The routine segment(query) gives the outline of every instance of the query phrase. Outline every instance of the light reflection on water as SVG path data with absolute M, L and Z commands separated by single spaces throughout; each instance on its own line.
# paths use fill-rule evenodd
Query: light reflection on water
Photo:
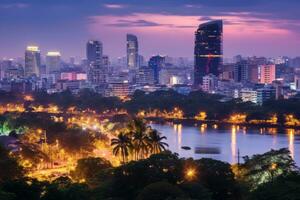
M 167 142 L 171 151 L 176 152 L 182 157 L 192 157 L 197 159 L 203 157 L 207 157 L 232 163 L 236 163 L 238 160 L 238 151 L 240 154 L 240 161 L 244 160 L 241 157 L 248 155 L 259 154 L 266 152 L 272 149 L 288 148 L 290 150 L 292 158 L 294 159 L 299 167 L 300 164 L 300 130 L 288 129 L 279 131 L 277 128 L 264 128 L 256 129 L 239 126 L 232 126 L 228 128 L 218 127 L 215 125 L 211 125 L 203 124 L 199 126 L 190 126 L 179 124 L 172 124 L 152 124 L 150 125 L 167 137 Z M 196 147 L 220 148 L 220 154 L 195 154 L 194 151 Z M 180 147 L 185 146 L 191 147 L 191 150 L 185 150 Z

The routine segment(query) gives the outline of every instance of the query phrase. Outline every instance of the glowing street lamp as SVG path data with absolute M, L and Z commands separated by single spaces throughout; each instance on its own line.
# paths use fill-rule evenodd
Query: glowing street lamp
M 187 168 L 185 172 L 185 179 L 189 181 L 190 181 L 194 180 L 197 176 L 197 170 L 195 168 L 189 167 L 191 168 Z

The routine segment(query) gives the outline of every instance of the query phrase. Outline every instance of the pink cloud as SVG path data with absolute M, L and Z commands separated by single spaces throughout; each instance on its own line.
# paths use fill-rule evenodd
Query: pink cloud
M 125 43 L 125 33 L 133 33 L 138 35 L 142 52 L 146 55 L 151 55 L 155 53 L 171 54 L 171 56 L 187 56 L 192 57 L 193 53 L 194 33 L 200 23 L 206 22 L 198 16 L 185 16 L 162 14 L 134 13 L 135 14 L 120 17 L 111 15 L 101 16 L 93 16 L 89 18 L 88 29 L 90 33 L 93 37 L 99 37 L 113 49 L 119 49 L 120 55 L 124 54 L 125 44 L 120 49 L 120 44 Z M 221 19 L 225 22 L 224 29 L 224 53 L 228 55 L 238 54 L 243 49 L 253 49 L 253 53 L 268 53 L 269 49 L 268 45 L 281 47 L 282 43 L 289 43 L 287 38 L 292 37 L 293 33 L 282 27 L 276 27 L 277 24 L 290 23 L 280 20 L 270 20 L 253 17 L 248 13 L 232 13 L 222 16 L 211 16 L 210 19 Z

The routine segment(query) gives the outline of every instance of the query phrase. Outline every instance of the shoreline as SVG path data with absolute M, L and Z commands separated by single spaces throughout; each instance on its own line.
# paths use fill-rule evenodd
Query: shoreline
M 182 119 L 168 118 L 168 119 L 157 117 L 145 117 L 144 119 L 149 122 L 161 123 L 162 124 L 170 122 L 170 123 L 177 124 L 182 124 L 194 126 L 201 126 L 202 124 L 222 126 L 243 126 L 247 128 L 272 128 L 285 129 L 289 129 L 300 130 L 300 126 L 290 126 L 275 124 L 261 123 L 257 124 L 249 123 L 235 123 L 220 121 L 214 121 L 210 120 L 204 121 L 193 119 Z

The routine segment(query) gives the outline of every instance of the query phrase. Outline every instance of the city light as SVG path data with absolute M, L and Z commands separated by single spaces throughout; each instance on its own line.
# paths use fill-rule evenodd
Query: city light
M 197 179 L 197 172 L 196 168 L 190 167 L 189 167 L 185 170 L 184 174 L 185 172 L 185 179 L 188 181 L 192 181 Z

